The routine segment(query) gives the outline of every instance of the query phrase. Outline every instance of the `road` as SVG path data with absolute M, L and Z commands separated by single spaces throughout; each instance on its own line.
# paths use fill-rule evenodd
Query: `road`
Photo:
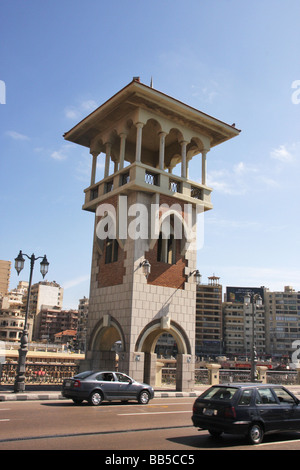
M 119 402 L 105 403 L 99 407 L 92 407 L 87 404 L 76 406 L 70 401 L 50 401 L 0 402 L 0 450 L 80 450 L 129 451 L 139 450 L 180 452 L 189 455 L 196 455 L 198 450 L 300 450 L 300 433 L 281 434 L 266 436 L 262 444 L 258 446 L 250 446 L 243 437 L 224 436 L 218 440 L 212 439 L 206 431 L 199 431 L 191 425 L 191 411 L 194 398 L 185 398 L 156 398 L 147 405 L 140 405 L 133 402 L 123 404 Z

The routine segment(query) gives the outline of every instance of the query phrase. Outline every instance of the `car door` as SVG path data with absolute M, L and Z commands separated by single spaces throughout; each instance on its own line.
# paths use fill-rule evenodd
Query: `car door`
M 289 429 L 300 430 L 300 408 L 298 400 L 286 389 L 284 387 L 276 386 L 272 388 L 278 400 L 283 411 L 283 418 L 282 429 L 288 430 Z
M 115 373 L 119 389 L 119 397 L 125 399 L 136 398 L 136 394 L 137 394 L 136 388 L 130 377 L 124 374 L 120 373 Z
M 264 423 L 266 431 L 277 430 L 281 430 L 283 425 L 284 417 L 284 410 L 281 406 L 275 395 L 272 391 L 272 387 L 264 387 L 256 389 L 256 398 L 255 402 L 256 408 L 256 412 L 258 416 Z
M 103 372 L 97 376 L 97 380 L 106 397 L 108 400 L 112 400 L 118 398 L 118 384 L 115 379 L 114 373 L 110 372 Z

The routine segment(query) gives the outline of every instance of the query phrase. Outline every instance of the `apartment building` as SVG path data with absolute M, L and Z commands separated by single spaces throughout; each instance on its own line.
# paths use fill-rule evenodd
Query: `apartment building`
M 64 289 L 55 281 L 42 281 L 32 285 L 31 289 L 30 302 L 30 307 L 29 309 L 30 313 L 33 317 L 36 316 L 43 306 L 49 306 L 47 307 L 62 309 L 63 303 L 63 293 Z
M 20 281 L 17 288 L 9 292 L 0 298 L 0 340 L 7 341 L 17 342 L 20 340 L 24 326 L 25 309 L 28 286 L 28 282 Z
M 264 288 L 239 287 L 227 287 L 226 292 L 226 299 L 223 305 L 223 324 L 224 352 L 228 355 L 250 357 L 253 341 L 253 335 L 257 353 L 260 356 L 265 356 L 266 352 L 266 316 L 264 303 L 260 306 L 253 304 L 245 305 L 244 301 L 244 297 L 248 292 L 252 296 L 259 295 L 264 302 Z
M 34 341 L 41 341 L 46 340 L 49 342 L 54 342 L 55 336 L 58 333 L 60 333 L 66 330 L 77 330 L 78 318 L 78 310 L 62 310 L 57 307 L 53 308 L 49 308 L 44 307 L 40 311 L 36 316 L 35 320 L 34 329 Z
M 84 296 L 83 298 L 79 300 L 78 309 L 78 316 L 77 335 L 76 337 L 78 349 L 82 351 L 86 351 L 86 343 L 87 329 L 88 313 L 89 303 L 89 299 Z
M 267 325 L 266 340 L 268 353 L 275 357 L 291 357 L 291 355 L 295 350 L 294 341 L 299 340 L 300 338 L 300 292 L 295 291 L 291 286 L 285 286 L 283 291 L 271 291 L 265 287 L 264 292 L 266 315 L 268 320 Z
M 5 295 L 8 293 L 9 289 L 9 285 L 11 268 L 11 263 L 10 261 L 0 260 L 0 297 Z
M 197 286 L 196 295 L 196 356 L 215 354 L 213 355 L 222 353 L 223 334 L 222 321 L 222 286 L 219 282 L 220 278 L 216 276 L 208 277 L 208 284 L 201 284 Z

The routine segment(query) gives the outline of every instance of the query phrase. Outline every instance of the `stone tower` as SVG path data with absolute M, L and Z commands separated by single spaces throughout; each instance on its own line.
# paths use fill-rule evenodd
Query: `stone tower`
M 212 208 L 210 195 L 212 190 L 206 184 L 206 155 L 211 148 L 239 134 L 238 130 L 171 97 L 141 83 L 136 77 L 130 83 L 64 135 L 64 139 L 89 148 L 92 157 L 91 185 L 86 189 L 83 209 L 95 213 L 95 221 L 90 290 L 86 356 L 83 369 L 115 369 L 115 343 L 119 345 L 119 369 L 137 380 L 155 385 L 156 365 L 155 345 L 162 332 L 171 334 L 176 342 L 177 352 L 176 390 L 191 390 L 194 386 L 195 327 L 196 265 L 197 240 L 196 236 L 197 214 Z M 187 175 L 190 160 L 200 154 L 202 173 L 202 182 L 192 182 Z M 104 178 L 97 182 L 96 175 L 97 161 L 103 153 L 105 160 Z M 181 173 L 176 176 L 172 171 L 177 164 Z

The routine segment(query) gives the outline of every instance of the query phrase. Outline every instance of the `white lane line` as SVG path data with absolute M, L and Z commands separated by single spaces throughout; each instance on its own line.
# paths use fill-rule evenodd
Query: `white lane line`
M 129 413 L 121 413 L 117 415 L 120 416 L 138 416 L 151 415 L 160 414 L 158 415 L 165 414 L 172 414 L 187 413 L 191 414 L 191 411 L 171 411 L 163 412 L 165 411 L 161 411 L 157 412 L 147 412 Z
M 0 419 L 0 422 L 9 421 L 11 420 L 9 419 Z

